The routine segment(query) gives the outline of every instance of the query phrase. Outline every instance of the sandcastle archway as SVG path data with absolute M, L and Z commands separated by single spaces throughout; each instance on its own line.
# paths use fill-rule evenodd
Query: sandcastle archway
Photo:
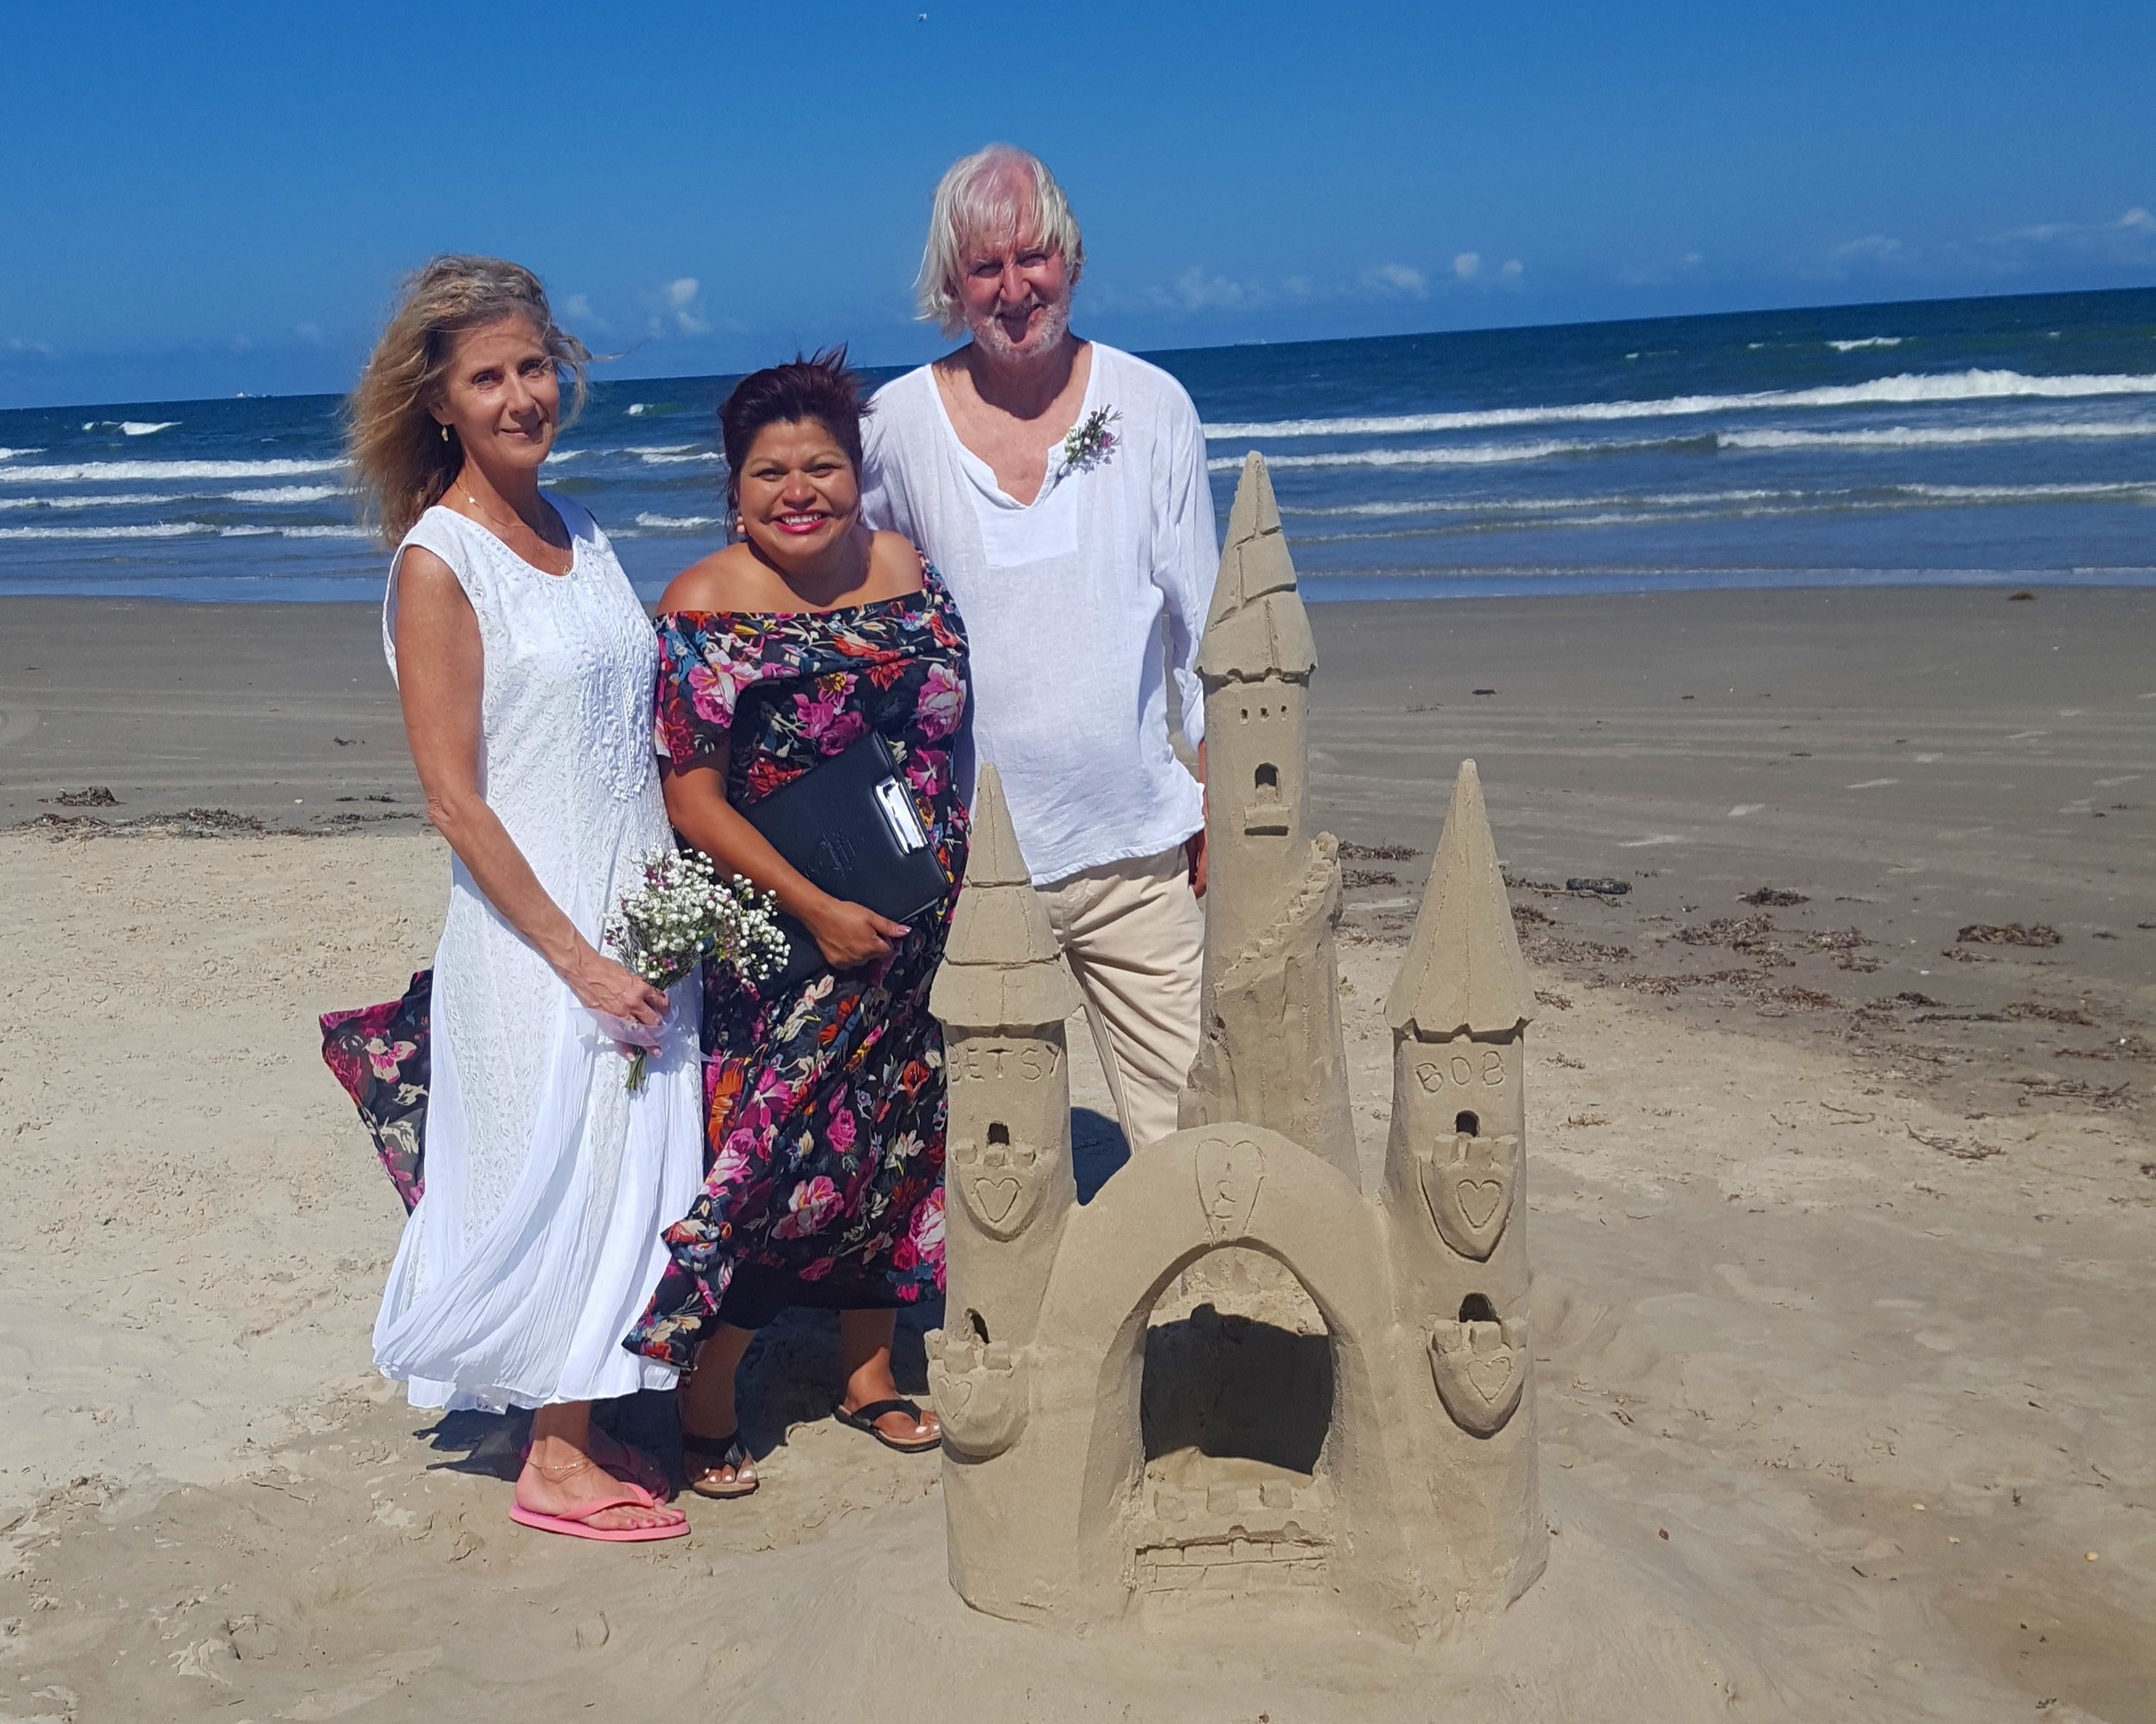
M 1085 1436 L 1076 1507 L 1081 1588 L 1121 1614 L 1214 1586 L 1225 1595 L 1306 1587 L 1351 1595 L 1363 1566 L 1348 1569 L 1334 1558 L 1351 1541 L 1361 1551 L 1393 1543 L 1381 1391 L 1395 1328 L 1373 1212 L 1338 1170 L 1275 1132 L 1240 1125 L 1186 1129 L 1137 1157 L 1082 1210 L 1072 1216 L 1043 1306 L 1041 1332 L 1073 1357 L 1099 1361 L 1085 1404 L 1067 1409 Z M 1194 1455 L 1172 1464 L 1146 1452 L 1144 1389 L 1150 1320 L 1163 1298 L 1191 1269 L 1230 1246 L 1273 1263 L 1308 1297 L 1324 1326 L 1324 1424 L 1302 1469 L 1282 1464 L 1287 1456 Z M 1076 1429 L 1064 1435 L 1076 1459 Z

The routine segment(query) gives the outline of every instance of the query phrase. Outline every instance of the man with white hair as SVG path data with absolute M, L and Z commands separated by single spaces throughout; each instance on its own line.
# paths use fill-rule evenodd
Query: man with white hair
M 968 344 L 881 389 L 865 428 L 864 506 L 871 524 L 906 534 L 938 567 L 957 601 L 971 643 L 976 750 L 998 767 L 1020 846 L 1081 992 L 1127 1140 L 1135 1150 L 1176 1129 L 1176 1100 L 1198 1048 L 1206 864 L 1203 793 L 1169 738 L 1166 679 L 1177 683 L 1183 730 L 1204 768 L 1202 694 L 1194 668 L 1219 562 L 1201 425 L 1188 392 L 1163 370 L 1069 330 L 1070 301 L 1085 260 L 1079 229 L 1062 188 L 1037 157 L 994 145 L 954 164 L 937 188 L 918 292 L 921 314 Z

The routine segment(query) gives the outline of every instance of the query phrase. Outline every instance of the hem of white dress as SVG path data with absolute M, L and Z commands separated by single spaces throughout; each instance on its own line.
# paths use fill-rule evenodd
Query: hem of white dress
M 449 1412 L 471 1411 L 501 1414 L 514 1410 L 530 1411 L 547 1406 L 617 1399 L 642 1390 L 667 1390 L 676 1387 L 680 1374 L 676 1367 L 658 1360 L 624 1355 L 628 1370 L 605 1373 L 601 1381 L 571 1390 L 491 1385 L 476 1387 L 415 1376 L 405 1377 L 385 1368 L 381 1373 L 386 1379 L 404 1383 L 410 1406 L 424 1410 Z

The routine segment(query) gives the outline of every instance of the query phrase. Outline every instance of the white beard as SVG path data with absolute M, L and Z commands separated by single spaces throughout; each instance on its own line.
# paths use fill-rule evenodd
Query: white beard
M 973 340 L 993 359 L 1005 363 L 1023 362 L 1055 349 L 1067 334 L 1070 314 L 1069 298 L 1058 305 L 1046 306 L 1036 331 L 1022 344 L 1013 344 L 1006 335 L 1000 323 L 992 315 L 972 325 Z

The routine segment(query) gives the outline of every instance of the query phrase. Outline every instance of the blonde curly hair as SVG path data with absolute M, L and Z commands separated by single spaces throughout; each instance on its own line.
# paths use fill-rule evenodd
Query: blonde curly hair
M 585 401 L 590 350 L 555 323 L 542 284 L 533 272 L 512 262 L 479 255 L 444 254 L 433 259 L 402 283 L 398 302 L 348 402 L 347 445 L 366 519 L 393 546 L 448 490 L 465 456 L 454 430 L 445 439 L 430 411 L 441 402 L 460 335 L 514 316 L 528 319 L 573 393 L 561 425 L 571 423 Z

